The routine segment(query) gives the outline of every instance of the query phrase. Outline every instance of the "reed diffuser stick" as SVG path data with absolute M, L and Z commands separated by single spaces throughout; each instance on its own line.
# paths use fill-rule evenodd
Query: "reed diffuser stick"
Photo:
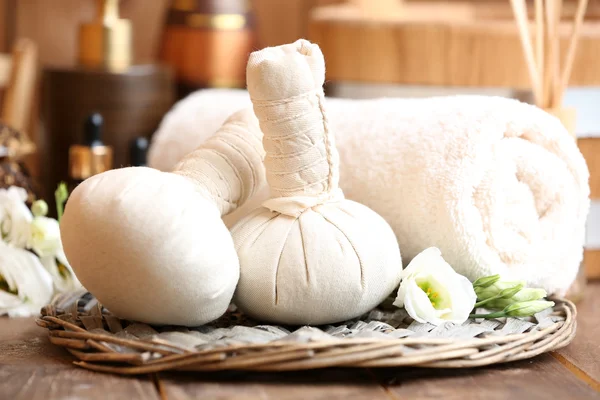
M 543 99 L 541 103 L 541 108 L 551 108 L 552 84 L 552 75 L 553 71 L 552 64 L 554 58 L 554 54 L 556 50 L 555 45 L 556 43 L 554 39 L 555 33 L 555 0 L 546 0 L 544 9 L 545 13 L 546 26 L 545 33 L 545 39 L 546 51 L 545 66 L 544 70 L 545 74 L 543 78 Z
M 574 62 L 578 42 L 584 21 L 584 16 L 589 0 L 578 0 L 572 30 L 570 34 L 566 55 L 561 53 L 561 33 L 563 0 L 533 0 L 534 6 L 533 22 L 535 23 L 535 41 L 533 45 L 530 39 L 528 27 L 529 21 L 525 0 L 510 0 L 518 30 L 523 52 L 531 81 L 535 104 L 539 107 L 558 117 L 570 133 L 574 135 L 576 114 L 572 108 L 562 108 L 562 100 L 570 78 Z M 561 66 L 561 59 L 565 60 Z
M 560 43 L 560 27 L 562 10 L 563 0 L 554 0 L 556 3 L 554 13 L 554 34 L 553 39 L 555 43 L 553 48 L 555 48 L 552 61 L 552 91 L 550 105 L 551 108 L 559 108 L 560 106 L 557 102 L 560 95 L 560 76 L 561 72 L 560 67 L 561 56 Z
M 534 94 L 534 98 L 539 99 L 540 97 L 539 89 L 540 87 L 538 71 L 536 65 L 528 24 L 527 8 L 525 0 L 511 0 L 511 4 L 517 23 L 520 39 L 524 53 L 531 82 Z
M 535 100 L 537 105 L 540 106 L 543 99 L 544 65 L 545 67 L 544 50 L 545 45 L 544 22 L 544 0 L 535 0 L 535 32 L 536 58 L 538 78 L 538 92 L 539 98 Z
M 559 104 L 562 103 L 562 98 L 569 82 L 574 62 L 581 29 L 588 3 L 588 0 L 579 0 L 577 6 L 572 31 L 570 37 L 566 58 L 563 65 L 563 69 L 560 81 L 560 88 L 559 97 L 557 101 Z

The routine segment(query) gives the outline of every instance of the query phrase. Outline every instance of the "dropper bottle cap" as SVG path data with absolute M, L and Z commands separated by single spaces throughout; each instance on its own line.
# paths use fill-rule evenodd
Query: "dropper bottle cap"
M 130 166 L 147 166 L 147 153 L 149 145 L 148 139 L 144 137 L 139 137 L 134 139 L 131 143 L 130 148 Z
M 102 139 L 103 119 L 100 113 L 92 113 L 86 120 L 84 124 L 84 142 L 83 144 L 89 147 L 99 146 L 103 145 Z

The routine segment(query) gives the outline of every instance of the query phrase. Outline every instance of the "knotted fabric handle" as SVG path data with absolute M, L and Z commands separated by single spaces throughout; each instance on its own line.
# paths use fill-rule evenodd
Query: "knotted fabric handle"
M 196 183 L 198 190 L 214 201 L 222 216 L 232 212 L 254 194 L 265 179 L 262 164 L 264 153 L 261 143 L 262 133 L 258 125 L 258 121 L 250 109 L 246 109 L 233 114 L 213 136 L 197 149 L 182 159 L 176 166 L 173 172 L 186 177 Z
M 302 39 L 292 44 L 266 49 L 253 53 L 250 57 L 247 69 L 248 90 L 252 99 L 254 111 L 264 135 L 263 144 L 266 154 L 264 162 L 268 181 L 273 198 L 262 204 L 268 208 L 288 215 L 297 216 L 307 209 L 324 203 L 344 199 L 343 194 L 339 187 L 339 156 L 335 146 L 334 135 L 330 130 L 324 105 L 323 85 L 325 76 L 324 58 L 318 46 Z

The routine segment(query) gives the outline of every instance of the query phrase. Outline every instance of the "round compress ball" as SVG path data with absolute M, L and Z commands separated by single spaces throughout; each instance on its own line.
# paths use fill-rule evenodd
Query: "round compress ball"
M 239 275 L 239 264 L 230 235 L 223 223 L 218 208 L 199 191 L 194 183 L 185 177 L 148 168 L 137 167 L 109 171 L 86 180 L 75 189 L 69 198 L 61 224 L 62 241 L 68 259 L 80 281 L 102 304 L 119 317 L 153 324 L 198 325 L 214 320 L 225 312 L 231 300 Z

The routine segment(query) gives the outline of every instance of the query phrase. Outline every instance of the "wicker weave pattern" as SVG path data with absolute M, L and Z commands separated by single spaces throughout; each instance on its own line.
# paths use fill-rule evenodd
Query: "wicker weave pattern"
M 180 327 L 167 327 L 157 328 L 118 319 L 101 306 L 89 293 L 79 292 L 60 296 L 42 310 L 42 317 L 37 320 L 38 325 L 49 329 L 50 341 L 56 345 L 64 347 L 80 360 L 75 364 L 92 370 L 123 374 L 139 374 L 170 370 L 213 371 L 224 370 L 281 371 L 337 367 L 378 367 L 411 366 L 435 368 L 460 368 L 481 366 L 530 358 L 542 353 L 563 347 L 570 343 L 576 333 L 576 308 L 567 300 L 555 299 L 556 306 L 529 319 L 470 320 L 461 325 L 447 324 L 438 327 L 413 321 L 404 310 L 382 307 L 372 311 L 361 319 L 330 326 L 296 328 L 260 325 L 235 312 L 229 312 L 215 323 L 192 330 Z

